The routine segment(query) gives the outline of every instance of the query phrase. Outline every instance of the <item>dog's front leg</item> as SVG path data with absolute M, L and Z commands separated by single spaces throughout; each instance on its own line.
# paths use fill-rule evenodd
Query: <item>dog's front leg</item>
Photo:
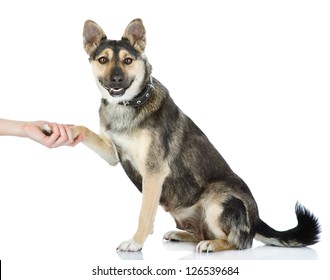
M 119 161 L 119 159 L 115 145 L 109 137 L 102 136 L 95 133 L 87 128 L 83 126 L 73 126 L 71 129 L 73 133 L 74 137 L 76 137 L 81 134 L 82 134 L 82 142 L 88 147 L 95 152 L 107 162 L 111 165 L 116 165 Z
M 144 179 L 143 178 L 142 205 L 139 218 L 138 228 L 135 234 L 131 240 L 125 241 L 118 246 L 117 250 L 122 251 L 137 251 L 141 250 L 145 241 L 149 234 L 151 234 L 153 230 L 153 225 L 158 206 L 164 180 L 167 174 L 160 172 L 162 173 L 146 175 Z

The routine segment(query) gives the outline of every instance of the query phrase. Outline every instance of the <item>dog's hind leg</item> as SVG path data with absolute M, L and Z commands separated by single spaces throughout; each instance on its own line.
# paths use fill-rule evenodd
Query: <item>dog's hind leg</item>
M 115 145 L 109 137 L 106 137 L 106 135 L 102 136 L 95 133 L 87 128 L 83 126 L 73 126 L 71 129 L 75 139 L 78 135 L 82 134 L 82 143 L 86 145 L 88 147 L 95 152 L 107 162 L 111 165 L 116 165 L 119 161 L 119 159 Z
M 251 248 L 254 235 L 254 232 L 251 228 L 247 209 L 241 199 L 232 195 L 228 195 L 221 201 L 210 203 L 205 207 L 205 226 L 204 230 L 207 234 L 204 236 L 206 240 L 202 240 L 197 246 L 195 251 L 199 252 L 213 252 L 226 250 L 243 249 Z

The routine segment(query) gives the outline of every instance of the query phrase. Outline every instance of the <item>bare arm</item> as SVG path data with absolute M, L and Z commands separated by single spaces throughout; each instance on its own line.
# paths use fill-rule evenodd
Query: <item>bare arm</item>
M 50 148 L 53 148 L 65 145 L 69 146 L 73 146 L 81 141 L 81 137 L 74 138 L 69 125 L 60 125 L 60 124 L 43 121 L 38 121 L 30 122 L 13 120 L 3 119 L 0 118 L 0 136 L 2 135 L 22 137 L 30 138 L 30 139 Z M 42 131 L 43 127 L 48 127 L 52 134 L 47 135 Z

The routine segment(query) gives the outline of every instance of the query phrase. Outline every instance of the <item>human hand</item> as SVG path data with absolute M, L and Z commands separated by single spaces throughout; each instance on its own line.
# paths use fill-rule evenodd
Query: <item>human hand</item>
M 54 148 L 62 146 L 74 146 L 79 143 L 82 139 L 82 135 L 78 135 L 75 139 L 70 128 L 73 125 L 60 124 L 43 121 L 36 121 L 34 122 L 28 122 L 23 125 L 23 129 L 25 136 L 49 148 Z

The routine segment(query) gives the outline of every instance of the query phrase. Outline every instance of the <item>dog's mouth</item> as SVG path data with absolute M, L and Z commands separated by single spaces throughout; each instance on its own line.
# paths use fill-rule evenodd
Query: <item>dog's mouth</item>
M 133 81 L 131 83 L 127 84 L 122 84 L 117 86 L 109 84 L 108 86 L 106 83 L 99 79 L 99 83 L 103 88 L 107 90 L 110 95 L 110 96 L 115 97 L 120 97 L 124 95 L 126 91 L 131 85 Z M 121 86 L 123 87 L 120 87 Z
M 100 80 L 100 85 L 101 83 L 102 87 L 106 89 L 112 97 L 119 97 L 125 94 L 126 88 L 118 88 L 120 87 L 113 88 L 105 86 Z
M 107 89 L 109 93 L 112 97 L 119 97 L 123 95 L 124 95 L 124 94 L 126 90 L 125 88 L 109 88 Z

